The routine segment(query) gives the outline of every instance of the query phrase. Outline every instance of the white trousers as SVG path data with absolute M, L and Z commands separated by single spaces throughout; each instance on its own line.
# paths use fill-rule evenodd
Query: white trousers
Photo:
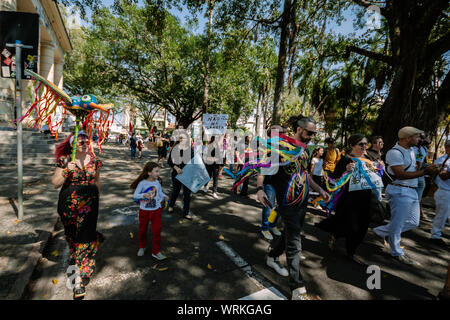
M 445 190 L 440 188 L 435 192 L 434 197 L 436 203 L 435 218 L 434 216 L 431 232 L 431 238 L 436 239 L 440 239 L 442 236 L 442 230 L 445 226 L 446 222 L 450 217 L 449 215 L 450 211 L 450 190 Z
M 420 221 L 420 209 L 418 195 L 415 189 L 404 187 L 395 186 L 390 184 L 386 189 L 386 198 L 389 202 L 391 212 L 391 216 L 389 224 L 372 229 L 377 235 L 384 238 L 389 237 L 390 252 L 392 256 L 399 256 L 404 255 L 404 251 L 400 248 L 401 234 L 418 226 Z

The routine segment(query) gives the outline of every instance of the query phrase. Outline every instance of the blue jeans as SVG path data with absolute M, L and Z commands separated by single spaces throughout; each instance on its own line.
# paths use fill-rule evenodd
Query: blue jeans
M 261 224 L 262 231 L 268 231 L 270 227 L 271 228 L 275 227 L 276 226 L 280 216 L 278 213 L 275 220 L 273 223 L 269 223 L 268 218 L 272 210 L 272 208 L 268 207 L 263 207 L 262 212 L 262 226 Z M 275 206 L 276 194 L 276 192 L 273 186 L 269 184 L 265 184 L 264 186 L 263 184 L 263 190 L 266 194 L 268 198 L 270 203 L 274 206 Z
M 418 196 L 419 202 L 421 201 L 424 190 L 426 185 L 425 181 L 425 177 L 423 176 L 418 178 L 418 185 L 416 189 Z
M 131 158 L 135 158 L 136 156 L 136 148 L 131 148 Z
M 183 189 L 183 216 L 185 216 L 189 214 L 190 205 L 191 197 L 191 190 L 185 186 L 177 179 L 173 175 L 172 179 L 172 183 L 173 187 L 170 198 L 169 203 L 169 207 L 173 208 L 180 192 L 182 187 Z
M 275 258 L 278 257 L 284 252 L 286 253 L 289 275 L 289 286 L 291 291 L 304 286 L 302 276 L 300 270 L 300 260 L 302 247 L 301 242 L 301 230 L 303 227 L 307 206 L 306 202 L 300 206 L 278 206 L 279 210 L 279 214 L 281 217 L 284 225 L 284 229 L 281 236 L 274 239 L 271 245 L 271 250 L 267 256 Z

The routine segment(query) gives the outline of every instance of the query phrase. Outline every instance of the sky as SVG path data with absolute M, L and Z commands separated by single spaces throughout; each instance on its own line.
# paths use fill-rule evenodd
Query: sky
M 334 32 L 346 35 L 352 32 L 356 32 L 359 34 L 367 31 L 367 27 L 361 30 L 356 30 L 353 25 L 353 21 L 355 17 L 355 13 L 350 10 L 344 10 L 343 13 L 344 20 L 341 26 L 339 26 L 335 23 L 330 23 L 327 29 L 333 29 Z M 181 11 L 176 8 L 172 8 L 167 10 L 172 14 L 179 19 L 180 22 L 184 27 L 189 28 L 186 24 L 186 17 L 190 16 L 189 11 L 183 5 Z M 191 31 L 195 33 L 201 33 L 204 29 L 206 25 L 207 21 L 203 14 L 197 17 L 199 22 L 197 28 Z M 111 6 L 115 0 L 105 0 L 101 3 L 106 6 Z M 87 8 L 87 13 L 89 17 L 91 13 L 89 8 Z M 142 4 L 143 0 L 139 0 L 139 3 Z M 83 26 L 87 23 L 82 22 Z M 365 15 L 368 17 L 370 15 Z

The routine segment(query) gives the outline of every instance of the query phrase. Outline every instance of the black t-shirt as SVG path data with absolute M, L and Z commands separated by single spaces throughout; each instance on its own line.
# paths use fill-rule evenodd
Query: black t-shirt
M 287 165 L 279 166 L 277 174 L 266 176 L 264 180 L 264 184 L 271 184 L 275 189 L 277 196 L 277 201 L 281 206 L 284 197 L 286 193 L 288 185 L 291 179 L 292 175 L 297 171 L 296 163 L 292 162 Z M 299 160 L 301 168 L 301 172 L 307 171 L 308 166 L 310 161 L 310 156 L 307 148 L 301 155 Z M 281 150 L 287 150 L 287 148 L 280 145 L 279 148 Z M 301 191 L 301 188 L 296 188 L 297 193 Z M 282 161 L 281 156 L 279 159 L 279 163 L 283 162 Z M 295 197 L 299 196 L 295 193 Z M 296 181 L 299 183 L 299 180 Z
M 175 165 L 181 169 L 183 169 L 186 164 L 194 157 L 194 151 L 192 147 L 190 150 L 191 154 L 191 158 L 186 162 L 183 162 L 179 164 L 174 163 L 172 158 L 172 154 L 174 149 L 174 146 L 170 151 L 168 159 L 168 164 L 172 169 L 172 177 L 173 177 L 179 174 L 177 172 L 174 168 Z M 190 149 L 180 149 L 180 157 L 183 159 L 184 152 Z
M 163 147 L 165 148 L 169 147 L 170 143 L 171 142 L 165 141 L 163 141 Z M 169 139 L 170 139 L 170 135 L 166 133 L 167 134 L 163 134 L 162 137 L 162 138 Z
M 137 139 L 133 137 L 131 137 L 130 140 L 130 147 L 132 148 L 136 148 L 137 146 L 137 142 L 136 144 Z

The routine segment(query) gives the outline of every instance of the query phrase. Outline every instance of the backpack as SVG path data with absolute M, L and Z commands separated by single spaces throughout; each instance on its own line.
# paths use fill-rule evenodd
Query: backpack
M 395 175 L 393 174 L 389 174 L 388 172 L 388 168 L 389 164 L 387 162 L 386 165 L 385 175 L 382 177 L 387 176 L 388 179 L 384 179 L 383 183 L 384 183 L 386 187 L 387 185 L 392 183 L 397 179 Z M 403 152 L 402 153 L 400 149 L 394 147 L 390 150 L 396 150 L 400 152 L 402 156 L 403 160 L 405 160 Z M 411 161 L 411 163 L 405 168 L 404 169 L 405 172 L 410 168 L 413 163 L 413 161 Z

